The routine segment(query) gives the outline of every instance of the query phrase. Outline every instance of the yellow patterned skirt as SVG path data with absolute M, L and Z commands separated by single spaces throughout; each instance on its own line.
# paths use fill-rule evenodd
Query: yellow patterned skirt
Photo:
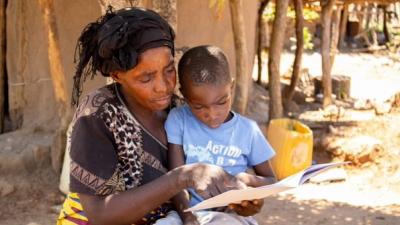
M 83 211 L 82 205 L 81 205 L 79 197 L 77 193 L 69 193 L 67 196 L 66 200 L 65 200 L 59 216 L 57 220 L 57 225 L 90 225 L 89 221 L 88 220 Z

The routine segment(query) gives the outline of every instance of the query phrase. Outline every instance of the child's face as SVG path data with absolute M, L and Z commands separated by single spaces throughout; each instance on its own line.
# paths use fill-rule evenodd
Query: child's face
M 183 94 L 191 110 L 195 117 L 206 125 L 211 128 L 218 128 L 222 124 L 229 119 L 229 113 L 231 109 L 232 101 L 232 83 L 224 84 L 221 85 L 209 84 L 192 85 L 192 82 L 188 82 L 185 89 Z

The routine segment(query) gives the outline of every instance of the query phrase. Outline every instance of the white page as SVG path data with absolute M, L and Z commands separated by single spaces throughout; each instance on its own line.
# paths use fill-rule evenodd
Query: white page
M 301 171 L 278 182 L 274 184 L 259 187 L 255 188 L 250 188 L 238 190 L 231 190 L 218 195 L 203 201 L 196 205 L 184 211 L 193 211 L 224 206 L 233 203 L 239 203 L 244 200 L 262 199 L 270 195 L 276 194 L 283 191 L 291 189 L 297 187 L 303 183 L 308 179 L 313 176 L 327 169 L 337 166 L 342 165 L 348 162 L 341 162 L 337 163 L 330 163 L 313 165 L 305 170 Z

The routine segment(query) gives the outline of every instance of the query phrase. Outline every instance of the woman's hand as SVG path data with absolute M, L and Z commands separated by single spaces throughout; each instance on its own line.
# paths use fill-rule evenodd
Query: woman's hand
M 260 212 L 263 206 L 264 202 L 262 199 L 258 199 L 260 200 L 244 201 L 242 201 L 241 204 L 231 204 L 230 203 L 229 208 L 234 211 L 239 215 L 244 216 L 251 216 L 256 214 Z
M 184 174 L 186 174 L 187 183 L 188 187 L 194 188 L 197 192 L 199 194 L 205 199 L 215 196 L 229 190 L 236 189 L 242 189 L 246 187 L 246 185 L 233 176 L 229 174 L 222 168 L 218 166 L 209 164 L 195 163 L 197 164 L 190 164 L 183 167 Z

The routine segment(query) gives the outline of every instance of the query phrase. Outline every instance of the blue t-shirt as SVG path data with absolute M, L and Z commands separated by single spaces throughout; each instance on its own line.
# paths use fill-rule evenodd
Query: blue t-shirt
M 248 168 L 267 161 L 275 155 L 274 151 L 263 135 L 256 122 L 233 112 L 233 117 L 219 127 L 214 129 L 210 128 L 197 119 L 192 113 L 189 106 L 185 105 L 172 109 L 169 113 L 165 126 L 168 142 L 173 144 L 182 145 L 186 160 L 186 164 L 196 163 L 199 162 L 217 165 L 223 167 L 226 171 L 232 175 L 236 175 L 241 172 L 245 172 Z M 192 198 L 190 205 L 194 205 L 199 202 Z
M 246 171 L 248 168 L 266 161 L 274 156 L 275 152 L 265 138 L 255 121 L 251 120 L 233 112 L 233 117 L 219 127 L 214 129 L 207 126 L 197 119 L 192 113 L 189 106 L 185 105 L 171 110 L 166 121 L 165 126 L 169 143 L 182 145 L 186 159 L 186 164 L 199 162 L 217 165 L 222 167 L 229 173 L 233 175 Z

